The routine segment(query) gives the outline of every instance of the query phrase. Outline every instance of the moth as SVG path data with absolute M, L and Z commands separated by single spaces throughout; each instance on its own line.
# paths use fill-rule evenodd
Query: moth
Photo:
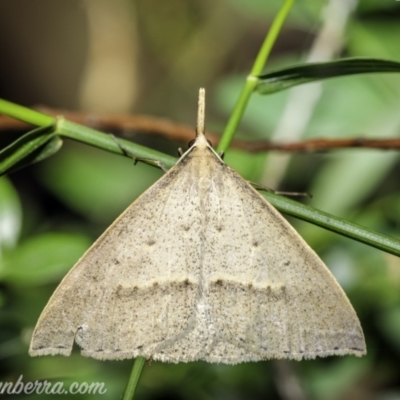
M 29 352 L 31 356 L 50 355 L 70 355 L 75 341 L 80 346 L 82 355 L 102 360 L 144 357 L 167 362 L 186 362 L 198 360 L 229 364 L 270 359 L 302 359 L 349 354 L 361 356 L 367 353 L 362 328 L 355 312 L 344 292 L 323 262 L 273 206 L 236 172 L 228 166 L 214 150 L 204 135 L 204 90 L 201 88 L 196 137 L 193 144 L 167 173 L 130 205 L 87 251 L 62 281 L 40 316 L 33 334 Z

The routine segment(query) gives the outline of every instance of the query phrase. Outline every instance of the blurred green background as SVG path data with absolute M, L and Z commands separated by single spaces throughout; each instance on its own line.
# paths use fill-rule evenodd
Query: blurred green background
M 245 0 L 68 0 L 0 0 L 0 97 L 27 106 L 39 105 L 87 113 L 88 119 L 108 113 L 148 114 L 195 126 L 198 87 L 207 88 L 207 127 L 214 132 L 222 131 L 240 89 L 281 1 Z M 15 381 L 23 374 L 23 381 L 104 382 L 107 392 L 97 398 L 118 399 L 127 382 L 133 360 L 101 362 L 81 357 L 76 349 L 71 357 L 28 357 L 28 345 L 36 320 L 58 283 L 85 250 L 132 201 L 163 173 L 158 170 L 75 142 L 65 141 L 62 150 L 50 159 L 0 179 L 0 382 Z M 270 361 L 229 366 L 201 362 L 175 365 L 154 362 L 144 368 L 136 399 L 281 399 L 285 400 L 320 399 L 400 399 L 400 262 L 398 258 L 290 217 L 290 221 L 327 264 L 348 295 L 361 320 L 368 347 L 367 357 L 335 357 L 302 362 Z M 236 149 L 227 153 L 226 161 L 246 178 L 285 191 L 309 191 L 314 197 L 305 201 L 313 206 L 394 237 L 399 237 L 400 193 L 400 165 L 397 151 L 349 150 L 322 153 L 282 154 L 247 154 Z M 244 139 L 300 140 L 304 138 L 398 137 L 400 132 L 400 77 L 390 73 L 342 78 L 304 86 L 270 96 L 253 95 L 237 137 Z M 400 60 L 400 3 L 393 0 L 298 0 L 273 51 L 267 70 L 307 61 L 322 61 L 345 56 L 367 56 Z M 180 143 L 135 131 L 114 132 L 145 145 L 175 155 Z M 1 148 L 24 132 L 1 128 Z M 93 394 L 72 396 L 77 399 L 96 398 Z M 57 396 L 41 394 L 29 398 L 52 398 Z

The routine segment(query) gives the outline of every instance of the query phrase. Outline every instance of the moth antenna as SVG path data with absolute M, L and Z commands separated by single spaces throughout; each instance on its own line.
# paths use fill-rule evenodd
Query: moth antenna
M 197 122 L 196 133 L 196 137 L 203 136 L 204 136 L 205 128 L 205 91 L 204 87 L 199 89 L 198 104 Z

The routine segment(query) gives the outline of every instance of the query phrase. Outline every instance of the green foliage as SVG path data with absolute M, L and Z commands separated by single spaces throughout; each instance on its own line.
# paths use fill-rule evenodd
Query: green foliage
M 39 166 L 39 178 L 45 187 L 55 194 L 71 209 L 80 214 L 89 220 L 110 224 L 125 208 L 158 178 L 162 175 L 162 170 L 150 168 L 141 163 L 134 167 L 132 158 L 125 157 L 119 157 L 94 148 L 84 148 L 74 143 L 68 143 L 58 155 Z
M 72 234 L 62 233 L 44 233 L 46 234 L 38 235 L 23 242 L 15 249 L 7 251 L 3 256 L 0 273 L 0 280 L 11 285 L 34 286 L 57 282 L 68 272 L 70 268 L 89 246 L 90 242 L 87 237 L 76 233 Z
M 22 223 L 22 211 L 19 197 L 11 182 L 5 177 L 1 177 L 0 180 L 0 252 L 13 247 L 17 243 Z

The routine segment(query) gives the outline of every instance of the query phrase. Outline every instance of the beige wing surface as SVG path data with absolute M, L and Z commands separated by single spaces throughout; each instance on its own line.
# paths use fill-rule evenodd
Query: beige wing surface
M 182 166 L 178 164 L 131 205 L 89 249 L 60 284 L 42 313 L 33 334 L 30 350 L 30 355 L 70 355 L 75 340 L 83 350 L 81 354 L 100 359 L 116 359 L 140 356 L 164 359 L 163 349 L 193 328 L 195 304 L 199 289 L 199 254 L 201 235 L 197 233 L 202 227 L 196 184 L 191 184 L 187 174 L 180 173 Z M 185 349 L 179 348 L 180 355 L 169 353 L 171 357 L 180 358 Z
M 227 166 L 215 163 L 212 182 L 209 189 L 207 217 L 207 231 L 203 264 L 204 278 L 208 283 L 204 302 L 208 308 L 209 325 L 214 330 L 214 339 L 209 344 L 206 361 L 233 363 L 273 358 L 285 358 L 298 359 L 322 356 L 352 354 L 359 356 L 365 354 L 366 350 L 363 334 L 358 318 L 347 297 L 326 266 L 284 218 L 258 193 L 234 171 Z

